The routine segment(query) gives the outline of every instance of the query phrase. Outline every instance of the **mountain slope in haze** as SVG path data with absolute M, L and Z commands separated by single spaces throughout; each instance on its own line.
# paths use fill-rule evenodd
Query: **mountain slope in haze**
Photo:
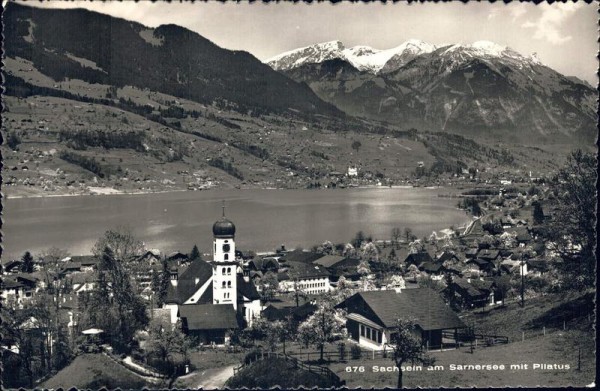
M 4 30 L 6 57 L 19 57 L 32 62 L 40 71 L 58 81 L 67 78 L 117 86 L 129 85 L 163 92 L 175 96 L 205 103 L 221 99 L 234 104 L 243 111 L 284 111 L 290 108 L 310 114 L 340 115 L 339 110 L 321 100 L 308 88 L 281 75 L 246 52 L 222 49 L 196 33 L 175 25 L 164 25 L 151 29 L 140 24 L 81 9 L 69 10 L 53 10 L 28 7 L 9 2 L 4 13 Z
M 318 96 L 350 114 L 418 127 L 525 141 L 538 136 L 544 141 L 552 142 L 557 139 L 588 143 L 596 139 L 596 106 L 597 92 L 587 84 L 574 78 L 566 77 L 546 66 L 534 55 L 526 57 L 509 48 L 481 40 L 471 45 L 448 45 L 419 53 L 413 53 L 410 58 L 390 57 L 377 72 L 361 69 L 345 58 L 328 59 L 318 62 L 311 60 L 325 55 L 316 55 L 311 59 L 292 66 L 284 66 L 284 58 L 279 58 L 276 64 L 271 64 L 293 79 L 308 84 Z

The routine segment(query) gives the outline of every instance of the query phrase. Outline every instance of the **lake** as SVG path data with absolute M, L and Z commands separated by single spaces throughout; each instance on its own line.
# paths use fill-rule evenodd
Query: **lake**
M 465 212 L 456 208 L 457 198 L 438 197 L 438 193 L 449 193 L 451 189 L 402 188 L 354 188 L 331 190 L 218 190 L 174 192 L 168 193 L 92 196 L 76 196 L 4 199 L 3 259 L 21 257 L 24 251 L 29 250 L 35 255 L 53 246 L 65 249 L 73 255 L 89 254 L 94 243 L 108 229 L 121 225 L 129 226 L 137 237 L 145 242 L 147 248 L 157 248 L 165 252 L 178 250 L 188 253 L 196 243 L 202 252 L 210 252 L 212 241 L 212 225 L 221 215 L 222 200 L 226 200 L 226 216 L 236 224 L 236 246 L 242 250 L 271 251 L 283 244 L 288 248 L 309 248 L 326 240 L 336 243 L 350 241 L 360 229 L 378 239 L 390 239 L 392 227 L 410 227 L 415 235 L 421 237 L 451 226 L 463 226 L 471 220 Z

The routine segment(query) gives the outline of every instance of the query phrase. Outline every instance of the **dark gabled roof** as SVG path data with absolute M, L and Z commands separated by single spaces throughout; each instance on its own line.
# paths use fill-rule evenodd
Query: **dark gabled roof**
M 474 279 L 470 281 L 472 286 L 486 294 L 488 294 L 494 289 L 495 283 L 492 281 L 486 280 Z
M 532 240 L 532 236 L 527 232 L 517 233 L 516 240 L 519 242 L 528 242 Z
M 528 267 L 532 269 L 540 270 L 541 271 L 545 271 L 549 269 L 549 266 L 547 261 L 543 260 L 528 260 L 527 263 Z
M 178 251 L 171 253 L 165 258 L 169 261 L 170 260 L 183 259 L 187 260 L 189 258 L 187 254 L 182 253 Z
M 192 262 L 182 271 L 178 277 L 177 286 L 168 285 L 167 296 L 164 303 L 173 303 L 182 304 L 186 301 L 208 280 L 212 278 L 212 267 L 208 262 L 201 260 L 197 260 Z
M 282 257 L 281 257 L 280 261 L 293 262 L 311 263 L 317 259 L 323 256 L 323 254 L 311 252 L 308 252 L 300 250 L 295 250 L 287 253 Z
M 82 266 L 97 266 L 101 261 L 102 260 L 93 255 L 84 255 L 82 256 L 73 256 L 71 257 L 71 261 L 75 263 L 79 263 Z
M 237 275 L 237 290 L 238 294 L 252 301 L 255 300 L 260 299 L 260 296 L 253 282 L 251 281 L 246 282 L 242 275 Z
M 298 307 L 290 307 L 278 308 L 270 304 L 266 309 L 262 311 L 261 316 L 270 321 L 285 320 L 287 316 L 292 316 L 295 321 L 300 321 L 305 319 L 316 311 L 317 306 L 309 303 L 306 303 Z
M 309 264 L 298 262 L 288 262 L 287 265 L 290 268 L 286 271 L 290 279 L 295 279 L 320 278 L 325 277 L 329 277 L 331 273 L 324 267 L 319 265 Z
M 282 281 L 289 280 L 290 278 L 289 274 L 286 272 L 279 272 L 278 274 L 277 272 L 277 277 L 278 281 Z
M 474 286 L 465 279 L 461 278 L 454 278 L 452 284 L 460 288 L 461 292 L 473 298 L 474 297 L 487 296 L 487 294 Z
M 425 251 L 421 252 L 410 254 L 406 257 L 405 262 L 405 263 L 410 264 L 414 264 L 418 265 L 424 262 L 433 262 L 433 260 L 429 254 L 429 253 Z
M 442 263 L 453 259 L 453 258 L 457 260 L 458 261 L 460 261 L 460 259 L 457 255 L 453 253 L 448 251 L 445 251 L 438 257 L 437 261 L 438 263 Z
M 11 268 L 22 264 L 23 262 L 20 260 L 10 260 L 3 262 L 2 265 L 5 269 Z
M 478 258 L 476 258 L 468 261 L 467 260 L 467 264 L 475 264 L 482 268 L 489 267 L 490 263 L 490 261 Z
M 69 261 L 63 265 L 61 269 L 64 271 L 71 270 L 80 270 L 82 266 L 81 263 L 77 262 Z
M 82 284 L 90 282 L 94 282 L 97 281 L 98 277 L 96 273 L 91 273 L 87 272 L 89 273 L 74 273 L 70 275 L 69 275 L 68 279 L 74 284 Z
M 279 263 L 275 258 L 271 257 L 267 257 L 263 258 L 255 258 L 249 261 L 248 263 L 248 267 L 252 267 L 258 271 L 269 268 L 274 268 L 278 269 L 280 267 Z
M 189 330 L 214 330 L 235 329 L 239 328 L 235 310 L 232 304 L 221 304 L 217 305 L 209 304 L 197 304 L 195 305 L 183 305 L 179 307 L 179 315 L 183 321 L 183 325 Z
M 445 269 L 441 264 L 432 262 L 423 262 L 420 266 L 419 264 L 419 269 L 428 273 L 436 273 L 440 271 L 441 269 Z
M 17 281 L 16 279 L 7 277 L 3 277 L 1 287 L 2 285 L 2 289 L 14 289 L 24 287 L 26 286 L 21 282 Z
M 482 250 L 478 252 L 477 257 L 486 260 L 493 260 L 497 259 L 499 255 L 499 251 L 497 250 L 483 249 Z
M 412 318 L 424 330 L 436 330 L 450 328 L 464 328 L 466 326 L 451 309 L 444 303 L 439 294 L 428 288 L 403 289 L 399 294 L 393 290 L 360 292 L 346 300 L 350 300 L 358 294 L 387 328 L 394 328 L 398 319 L 407 319 Z
M 346 257 L 335 255 L 327 255 L 322 257 L 321 257 L 312 262 L 314 263 L 312 264 L 317 264 L 327 268 L 333 267 L 337 264 L 346 259 Z

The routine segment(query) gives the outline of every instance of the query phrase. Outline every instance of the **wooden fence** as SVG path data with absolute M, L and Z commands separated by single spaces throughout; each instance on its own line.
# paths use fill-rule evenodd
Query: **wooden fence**
M 458 345 L 462 343 L 473 343 L 477 346 L 489 346 L 499 344 L 506 344 L 510 341 L 507 336 L 493 335 L 489 335 L 473 333 L 456 333 L 448 331 L 442 332 L 442 337 L 455 340 Z
M 283 353 L 264 351 L 256 354 L 255 360 L 248 363 L 243 363 L 239 366 L 234 368 L 234 375 L 236 374 L 245 367 L 257 361 L 272 358 L 280 358 L 290 362 L 296 367 L 319 375 L 331 380 L 335 387 L 339 387 L 344 385 L 345 381 L 340 379 L 338 375 L 333 372 L 329 368 L 317 365 L 307 364 L 299 359 Z

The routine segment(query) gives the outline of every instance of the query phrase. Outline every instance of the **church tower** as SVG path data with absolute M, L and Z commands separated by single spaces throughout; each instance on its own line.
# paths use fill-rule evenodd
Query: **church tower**
M 223 204 L 223 217 L 213 224 L 213 259 L 212 264 L 213 304 L 232 304 L 237 311 L 237 268 L 238 264 L 235 258 L 235 225 L 229 220 L 225 218 L 225 207 Z

